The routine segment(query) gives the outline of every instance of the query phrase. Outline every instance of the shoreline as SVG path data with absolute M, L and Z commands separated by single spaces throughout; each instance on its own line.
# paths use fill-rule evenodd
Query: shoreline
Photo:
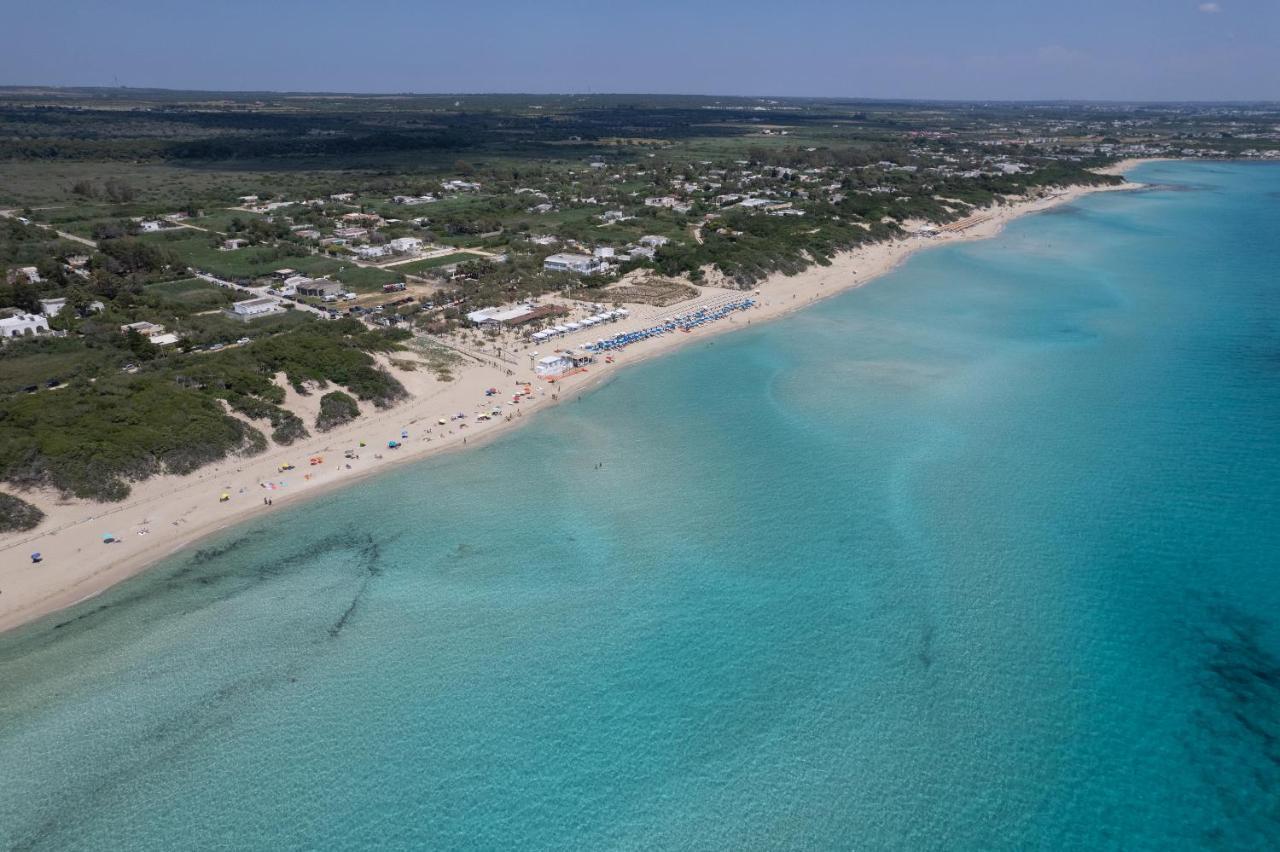
M 978 210 L 931 238 L 916 236 L 865 245 L 835 257 L 829 266 L 814 266 L 793 276 L 771 275 L 753 291 L 758 307 L 687 334 L 673 333 L 651 339 L 614 354 L 614 363 L 596 363 L 587 371 L 555 382 L 533 381 L 534 395 L 517 405 L 508 401 L 519 380 L 533 375 L 531 364 L 510 369 L 472 356 L 455 370 L 452 382 L 441 382 L 422 370 L 406 373 L 391 369 L 411 393 L 410 399 L 384 411 L 362 405 L 362 415 L 351 423 L 285 447 L 274 445 L 255 457 L 227 459 L 185 476 L 164 475 L 134 484 L 129 498 L 115 505 L 63 499 L 45 490 L 46 519 L 32 532 L 0 535 L 0 632 L 11 631 L 92 598 L 176 552 L 274 507 L 261 502 L 267 498 L 292 506 L 408 462 L 483 446 L 545 410 L 611 380 L 623 368 L 755 323 L 773 320 L 881 277 L 923 248 L 995 237 L 1009 221 L 1071 202 L 1093 192 L 1141 189 L 1143 184 L 1129 183 L 1113 186 L 1078 186 L 992 208 Z M 657 318 L 747 292 L 700 285 L 700 297 L 665 309 L 628 305 L 633 314 L 618 330 L 645 327 Z M 501 419 L 465 424 L 451 419 L 454 413 L 488 411 L 500 400 L 505 414 Z M 576 348 L 600 335 L 600 330 L 587 329 L 556 341 L 557 348 Z M 1100 169 L 1098 173 L 1121 175 L 1148 160 L 1130 158 Z M 404 444 L 400 449 L 379 449 L 398 436 Z M 45 560 L 37 564 L 28 560 L 30 552 L 41 552 Z M 501 394 L 487 399 L 484 388 L 500 388 Z M 344 449 L 357 450 L 356 459 L 343 458 Z M 308 465 L 313 456 L 324 456 L 324 464 Z M 296 464 L 296 469 L 281 473 L 280 464 Z M 106 532 L 114 535 L 118 543 L 103 543 Z M 316 405 L 315 395 L 304 399 Z

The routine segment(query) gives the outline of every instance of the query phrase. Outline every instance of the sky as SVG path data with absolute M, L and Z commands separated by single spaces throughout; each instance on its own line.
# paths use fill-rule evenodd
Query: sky
M 225 91 L 643 93 L 939 99 L 1280 100 L 1280 0 L 844 0 L 680 0 L 542 0 L 467 2 L 376 0 L 222 0 L 204 3 L 122 0 L 0 0 L 0 85 L 112 85 Z

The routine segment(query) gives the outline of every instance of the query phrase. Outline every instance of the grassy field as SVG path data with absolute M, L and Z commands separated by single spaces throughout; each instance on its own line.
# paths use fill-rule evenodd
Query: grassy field
M 230 211 L 206 208 L 203 216 L 195 217 L 185 220 L 185 224 L 191 225 L 221 234 L 225 233 L 233 219 L 239 219 L 242 223 L 254 219 L 264 219 L 261 215 L 239 211 Z
M 352 262 L 316 255 L 306 257 L 288 258 L 288 262 L 280 265 L 291 267 L 304 274 L 314 277 L 327 276 L 348 285 L 354 292 L 373 292 L 381 289 L 382 285 L 402 280 L 403 274 L 393 271 L 359 266 Z
M 318 254 L 292 254 L 291 251 L 306 251 L 288 244 L 280 246 L 253 246 L 225 252 L 212 244 L 214 236 L 189 229 L 167 232 L 142 235 L 141 239 L 154 243 L 189 266 L 222 278 L 241 280 L 257 279 L 282 268 L 289 268 L 312 277 L 328 276 L 345 284 L 357 292 L 371 292 L 379 289 L 385 284 L 402 280 L 402 273 L 357 265 L 353 262 Z
M 426 271 L 466 261 L 480 259 L 478 255 L 462 252 L 455 252 L 443 256 L 410 262 L 394 266 L 390 270 L 402 276 L 406 274 L 416 274 Z
M 299 268 L 298 263 L 306 258 L 289 255 L 285 249 L 269 246 L 253 246 L 226 252 L 213 245 L 216 236 L 189 229 L 176 229 L 171 231 L 141 235 L 141 239 L 151 242 L 180 259 L 187 265 L 223 278 L 248 279 L 262 276 L 282 267 Z
M 164 303 L 174 303 L 194 310 L 211 309 L 221 307 L 241 298 L 243 294 L 230 289 L 211 284 L 203 280 L 191 278 L 148 285 L 143 289 L 146 294 L 156 296 Z

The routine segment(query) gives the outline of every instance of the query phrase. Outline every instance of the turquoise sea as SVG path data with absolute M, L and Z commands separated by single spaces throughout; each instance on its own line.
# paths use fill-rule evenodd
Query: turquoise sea
M 1280 836 L 1280 165 L 1151 163 L 1133 174 L 1154 189 L 1101 195 L 1016 222 L 996 239 L 923 251 L 893 274 L 785 319 L 715 338 L 642 365 L 481 450 L 420 463 L 233 530 L 74 610 L 0 639 L 0 849 L 391 849 L 1277 849 Z

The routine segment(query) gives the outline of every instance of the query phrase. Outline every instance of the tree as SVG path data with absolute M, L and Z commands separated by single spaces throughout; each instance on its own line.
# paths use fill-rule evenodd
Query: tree
M 129 329 L 125 336 L 126 347 L 138 358 L 145 361 L 153 360 L 160 354 L 160 348 L 134 329 Z
M 12 305 L 28 313 L 38 312 L 40 308 L 39 301 L 40 293 L 38 287 L 34 284 L 23 274 L 19 274 L 15 277 L 6 300 Z
M 75 182 L 72 187 L 72 192 L 77 195 L 87 198 L 93 199 L 98 197 L 99 193 L 96 187 L 91 180 L 86 179 L 82 179 Z

